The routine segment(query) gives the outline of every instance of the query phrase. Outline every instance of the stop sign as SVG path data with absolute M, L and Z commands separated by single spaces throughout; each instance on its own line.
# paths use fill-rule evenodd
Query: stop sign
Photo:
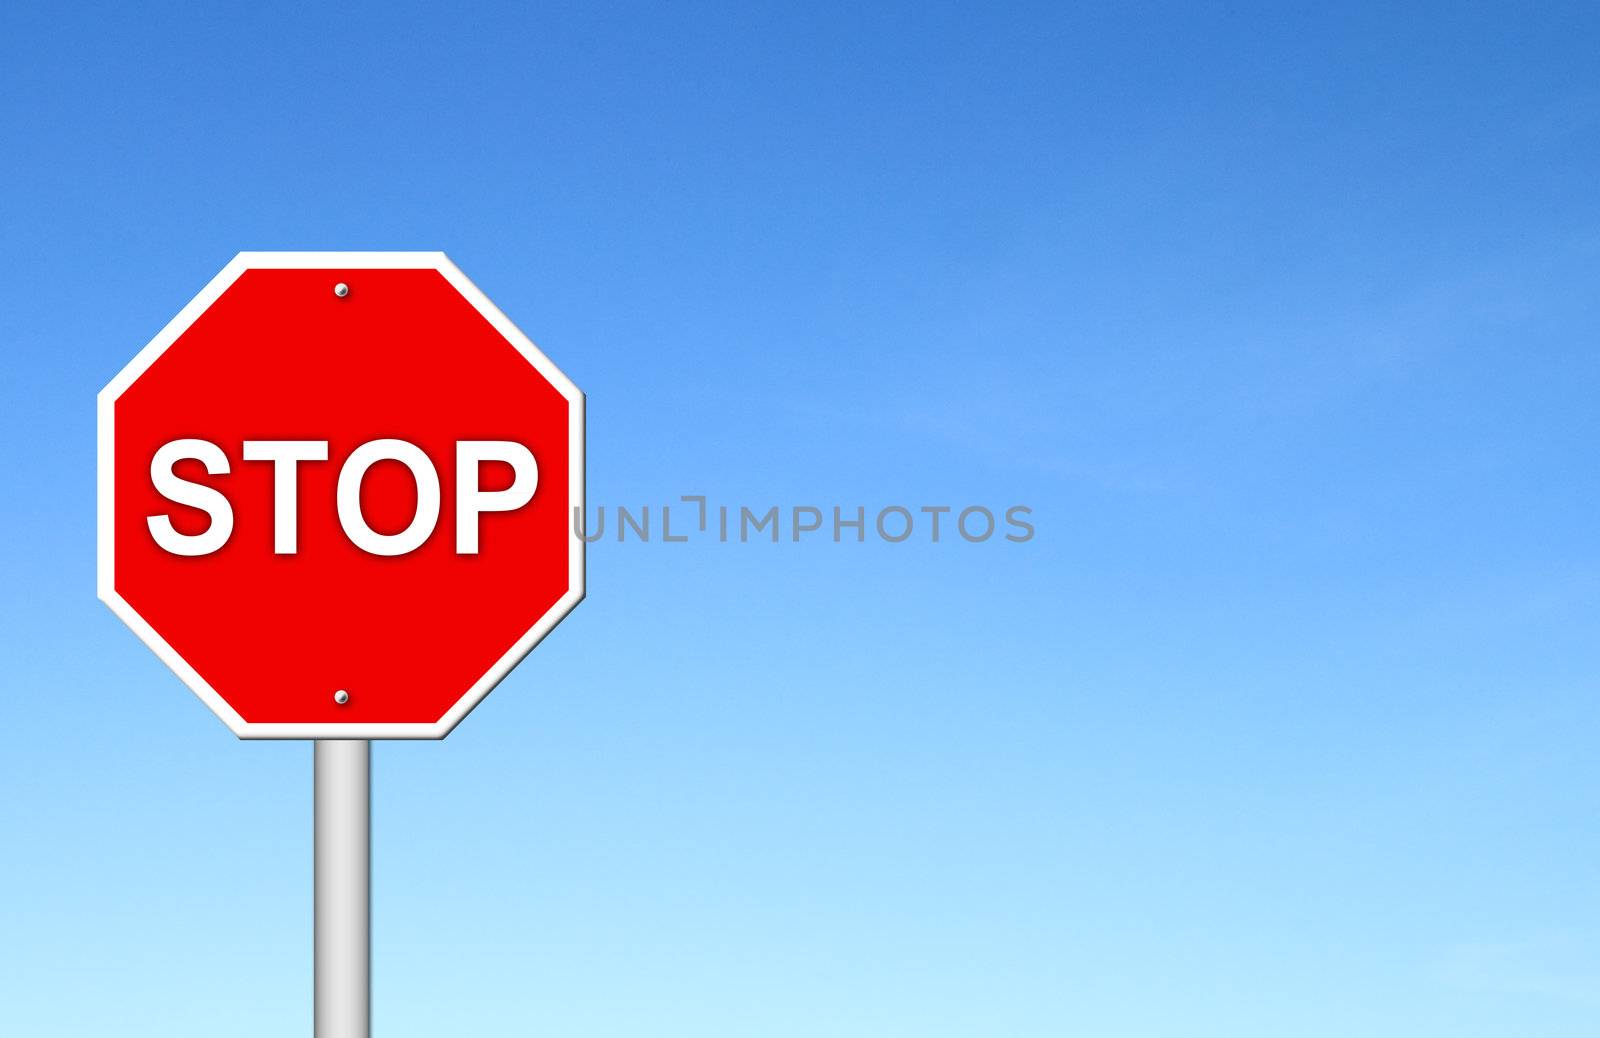
M 583 397 L 576 387 L 441 253 L 244 253 L 234 259 L 99 395 L 99 596 L 242 738 L 437 738 L 446 735 L 583 597 L 583 543 L 573 524 L 583 501 Z

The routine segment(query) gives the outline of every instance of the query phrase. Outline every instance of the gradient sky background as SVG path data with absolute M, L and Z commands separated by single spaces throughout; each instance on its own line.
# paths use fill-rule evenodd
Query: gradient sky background
M 239 249 L 444 249 L 588 393 L 590 505 L 654 504 L 697 492 L 731 504 L 1030 504 L 1039 530 L 1032 544 L 593 545 L 589 600 L 446 742 L 375 747 L 374 1021 L 377 1034 L 664 1038 L 1590 1036 L 1600 1031 L 1600 416 L 1600 76 L 1593 5 L 1244 6 L 648 5 L 569 9 L 405 4 L 82 5 L 10 1 L 0 11 L 0 272 L 4 749 L 0 751 L 0 1032 L 18 1035 L 281 1036 L 311 1029 L 311 749 L 303 743 L 241 744 L 94 598 L 94 394 Z

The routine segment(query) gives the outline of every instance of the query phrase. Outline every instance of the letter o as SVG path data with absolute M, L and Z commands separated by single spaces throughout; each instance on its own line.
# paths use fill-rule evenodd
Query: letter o
M 992 512 L 983 506 L 972 506 L 963 510 L 958 517 L 958 529 L 964 540 L 975 543 L 986 541 L 995 531 L 995 518 Z M 967 529 L 967 518 L 974 513 L 980 513 L 984 518 L 986 526 L 980 536 L 972 536 Z
M 880 511 L 876 519 L 876 528 L 879 535 L 883 540 L 892 543 L 899 543 L 905 541 L 911 536 L 913 529 L 913 519 L 910 513 L 906 508 L 899 506 L 890 506 Z M 902 532 L 897 536 L 890 536 L 885 523 L 885 517 L 892 513 L 900 515 L 903 519 L 904 527 Z
M 341 525 L 352 543 L 368 553 L 383 556 L 399 556 L 414 550 L 427 540 L 435 528 L 440 510 L 440 485 L 434 465 L 422 450 L 409 442 L 397 439 L 379 439 L 363 444 L 350 454 L 342 467 L 337 484 L 337 509 Z M 360 497 L 364 477 L 371 466 L 382 460 L 398 460 L 410 470 L 417 487 L 417 508 L 411 523 L 397 534 L 380 534 L 368 525 L 361 510 Z

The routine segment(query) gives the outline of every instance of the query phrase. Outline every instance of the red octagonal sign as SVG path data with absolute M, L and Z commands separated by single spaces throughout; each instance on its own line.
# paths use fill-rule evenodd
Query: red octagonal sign
M 441 253 L 245 253 L 234 259 L 99 395 L 99 596 L 242 738 L 442 738 L 584 596 L 583 543 L 574 530 L 574 512 L 583 502 L 583 397 L 576 387 Z

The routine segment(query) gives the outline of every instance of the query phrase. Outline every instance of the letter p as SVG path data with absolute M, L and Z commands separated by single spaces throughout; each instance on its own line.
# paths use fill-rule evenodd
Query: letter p
M 457 442 L 456 461 L 456 550 L 458 554 L 477 554 L 479 550 L 479 516 L 484 512 L 511 511 L 521 507 L 531 500 L 538 483 L 538 465 L 532 453 L 521 443 L 501 440 L 466 440 Z M 502 490 L 486 491 L 479 487 L 479 466 L 482 461 L 499 461 L 510 465 L 514 473 L 511 485 Z

